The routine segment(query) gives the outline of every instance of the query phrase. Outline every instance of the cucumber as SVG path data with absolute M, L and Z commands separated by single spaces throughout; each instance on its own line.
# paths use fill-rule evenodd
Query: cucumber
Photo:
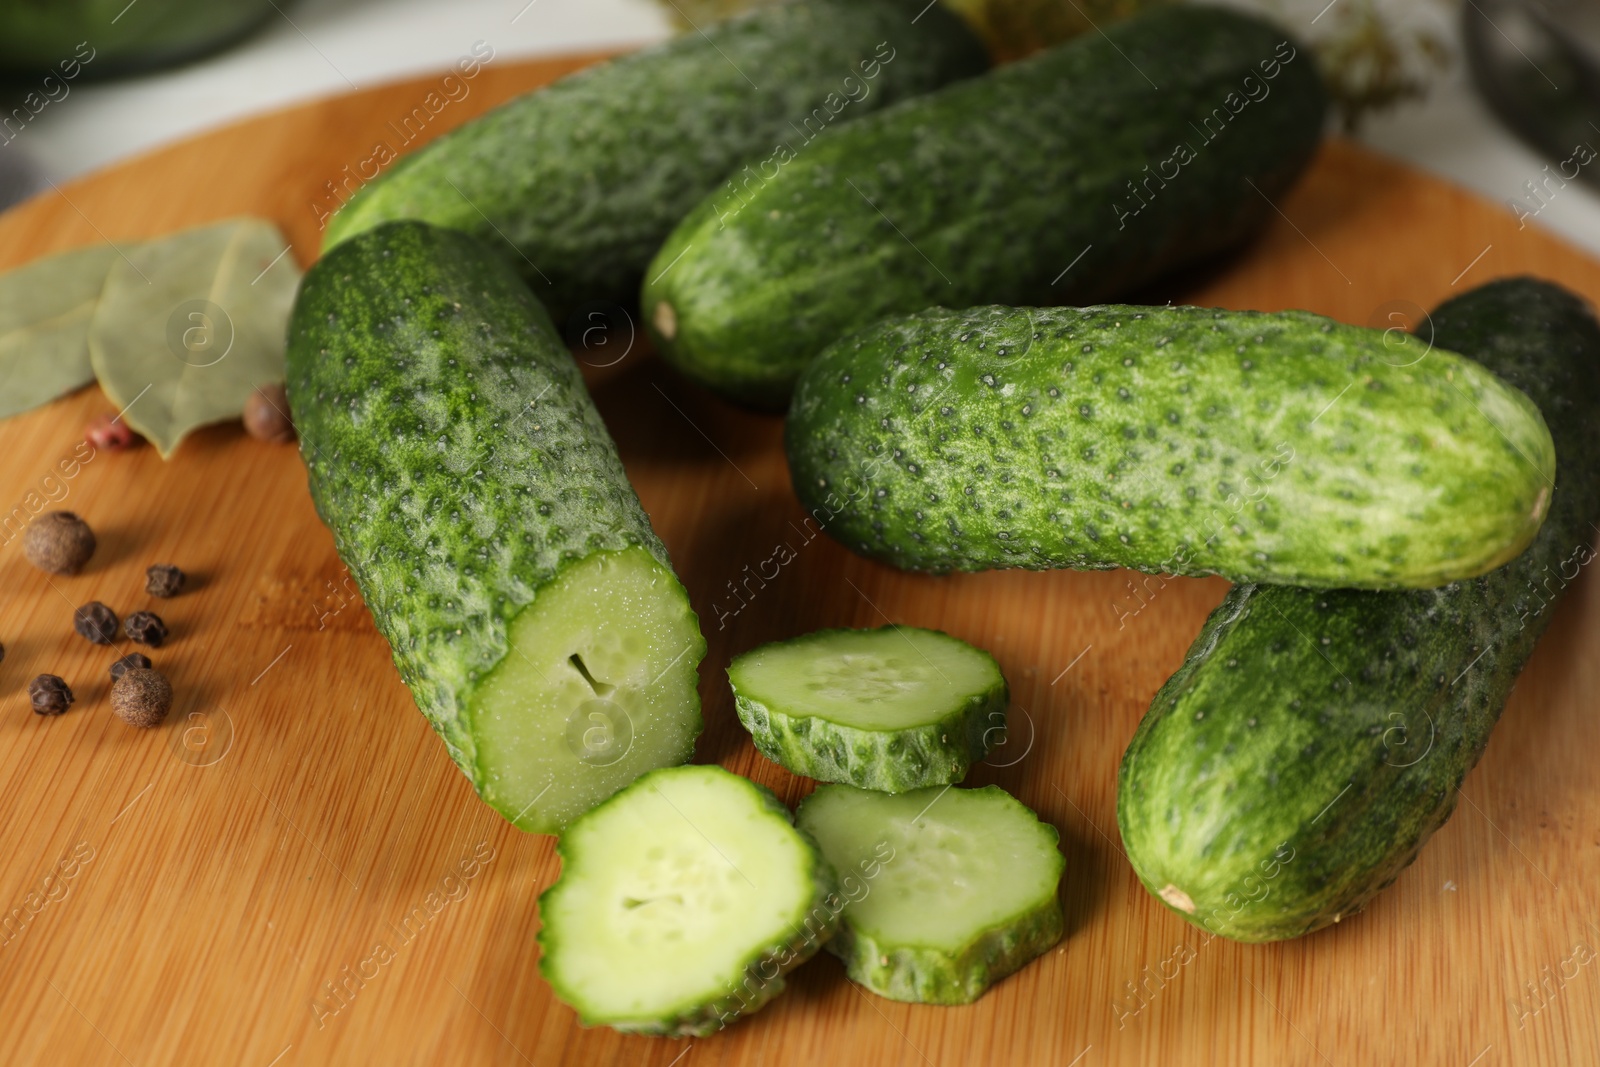
M 1582 301 L 1551 284 L 1518 279 L 1496 282 L 1451 301 L 1432 314 L 1436 341 L 1467 353 L 1530 394 L 1542 407 L 1555 439 L 1558 462 L 1554 500 L 1545 526 L 1524 556 L 1488 575 L 1426 592 L 1312 591 L 1285 587 L 1237 586 L 1212 615 L 1179 671 L 1162 687 L 1125 753 L 1119 779 L 1118 818 L 1128 858 L 1143 883 L 1177 913 L 1214 933 L 1245 942 L 1292 938 L 1348 917 L 1397 877 L 1452 812 L 1462 780 L 1479 758 L 1518 675 L 1553 613 L 1552 603 L 1593 554 L 1589 546 L 1600 500 L 1600 329 Z
M 835 135 L 833 125 L 988 68 L 984 47 L 959 18 L 937 5 L 913 19 L 922 4 L 909 0 L 797 0 L 704 28 L 648 50 L 588 69 L 513 101 L 403 157 L 374 181 L 360 186 L 326 226 L 325 249 L 387 220 L 416 218 L 473 233 L 506 254 L 559 321 L 590 300 L 633 306 L 647 263 L 675 224 L 712 190 L 737 203 L 739 193 Z
M 37 93 L 18 93 L 0 126 L 0 146 L 10 142 L 47 104 L 67 98 L 75 78 L 102 79 L 189 61 L 246 36 L 267 20 L 283 15 L 273 0 L 162 0 L 135 6 L 120 0 L 52 0 L 47 4 L 0 2 L 0 68 L 10 85 L 39 81 Z M 58 95 L 48 87 L 53 83 L 62 91 Z
M 557 846 L 562 866 L 560 878 L 540 896 L 540 971 L 561 1000 L 576 1009 L 584 1025 L 605 1025 L 624 1032 L 669 1036 L 704 1036 L 761 1007 L 784 989 L 783 974 L 811 956 L 833 934 L 843 907 L 834 870 L 809 835 L 794 828 L 788 809 L 766 789 L 715 766 L 683 766 L 652 771 L 574 822 Z
M 647 770 L 688 760 L 701 727 L 696 670 L 706 648 L 688 598 L 638 501 L 578 371 L 540 304 L 501 258 L 467 235 L 416 222 L 396 222 L 363 234 L 328 253 L 303 280 L 290 323 L 287 386 L 313 499 L 418 705 L 484 800 L 525 830 L 552 833 Z
M 1113 567 L 1320 587 L 1428 587 L 1490 571 L 1524 550 L 1545 516 L 1554 461 L 1549 432 L 1529 399 L 1469 360 L 1403 335 L 1347 326 L 1304 312 L 1264 313 L 1107 305 L 1090 308 L 930 310 L 881 322 L 827 349 L 802 376 L 785 431 L 794 491 L 829 533 L 853 549 L 899 567 L 937 572 L 996 568 Z
M 936 1004 L 967 1004 L 1060 940 L 1064 926 L 1057 886 L 1065 868 L 1057 831 L 996 785 L 977 789 L 931 788 L 893 795 L 833 784 L 818 788 L 797 810 L 797 825 L 814 836 L 840 876 L 846 903 L 841 928 L 826 948 L 844 962 L 850 978 L 881 996 L 896 1000 Z
M 963 780 L 971 764 L 985 758 L 991 739 L 1004 729 L 1009 690 L 993 656 L 942 632 L 909 627 L 889 626 L 873 630 L 826 630 L 756 648 L 735 658 L 728 669 L 739 717 L 762 754 L 800 776 L 896 793 Z
M 668 237 L 648 272 L 640 303 L 659 349 L 681 372 L 738 402 L 781 409 L 799 372 L 826 344 L 882 316 L 942 303 L 1083 304 L 1116 296 L 1170 269 L 1238 246 L 1275 215 L 1271 203 L 1304 168 L 1320 138 L 1326 102 L 1311 60 L 1268 23 L 1221 9 L 1179 6 L 1151 12 L 994 72 L 865 117 L 804 152 L 758 188 L 708 197 Z

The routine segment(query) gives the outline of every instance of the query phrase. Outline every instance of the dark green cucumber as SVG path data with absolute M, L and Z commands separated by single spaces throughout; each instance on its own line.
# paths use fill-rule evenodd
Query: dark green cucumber
M 911 627 L 889 626 L 871 630 L 825 630 L 758 647 L 735 658 L 728 669 L 738 716 L 761 753 L 799 775 L 881 791 L 898 792 L 962 781 L 973 763 L 984 759 L 992 739 L 1003 733 L 1008 699 L 1007 683 L 992 655 L 941 632 Z
M 1401 334 L 1347 326 L 1304 312 L 1265 313 L 1107 305 L 1089 308 L 932 310 L 880 322 L 824 351 L 800 379 L 785 433 L 795 493 L 830 533 L 855 550 L 902 568 L 940 572 L 1010 567 L 1130 568 L 1322 587 L 1427 587 L 1487 572 L 1523 551 L 1544 518 L 1554 460 L 1548 429 L 1530 400 L 1471 361 Z
M 597 66 L 512 101 L 404 158 L 357 192 L 329 223 L 324 248 L 388 220 L 412 217 L 474 233 L 506 253 L 559 321 L 588 300 L 633 305 L 647 263 L 671 229 L 699 200 L 720 187 L 725 195 L 779 167 L 810 138 L 833 138 L 835 124 L 987 69 L 983 46 L 958 18 L 937 5 L 913 20 L 922 4 L 907 0 L 798 0 L 703 28 L 652 49 Z
M 273 0 L 167 0 L 135 6 L 124 0 L 52 0 L 47 4 L 0 2 L 0 67 L 11 85 L 39 86 L 33 101 L 19 91 L 0 125 L 0 145 L 7 143 L 50 101 L 65 100 L 75 78 L 100 79 L 190 61 L 247 35 L 265 21 L 283 15 Z M 57 96 L 45 79 L 53 76 L 61 92 Z
M 1057 831 L 1009 794 L 993 785 L 979 789 L 931 788 L 891 795 L 841 785 L 819 787 L 797 810 L 797 826 L 813 835 L 841 878 L 840 887 L 847 901 L 839 933 L 826 947 L 845 963 L 849 977 L 880 995 L 901 1001 L 963 1005 L 977 999 L 994 983 L 1043 953 L 1061 938 L 1064 926 L 1057 886 L 1065 868 Z
M 682 766 L 652 771 L 576 821 L 558 845 L 562 875 L 540 898 L 540 970 L 559 998 L 577 1011 L 583 1023 L 656 1036 L 705 1036 L 759 1009 L 785 988 L 784 974 L 810 957 L 833 935 L 845 907 L 835 871 L 809 834 L 796 828 L 790 812 L 769 790 L 716 766 Z
M 688 760 L 701 725 L 696 683 L 705 644 L 683 588 L 635 495 L 580 375 L 543 309 L 509 266 L 474 237 L 416 222 L 399 222 L 370 231 L 332 250 L 306 274 L 294 309 L 288 344 L 288 390 L 314 501 L 419 706 L 484 799 L 523 829 L 552 833 L 647 770 Z
M 1265 22 L 1219 9 L 1179 6 L 1147 13 L 1107 30 L 863 119 L 806 149 L 767 181 L 707 198 L 668 238 L 648 272 L 641 303 L 659 348 L 682 372 L 737 401 L 782 408 L 801 369 L 830 342 L 886 314 L 941 304 L 1084 304 L 1121 294 L 1160 273 L 1239 245 L 1274 215 L 1270 200 L 1284 191 L 1308 161 L 1320 137 L 1326 101 L 1311 59 Z
M 1479 759 L 1515 681 L 1553 613 L 1553 602 L 1589 559 L 1600 493 L 1600 329 L 1582 301 L 1553 285 L 1519 278 L 1493 283 L 1442 305 L 1432 316 L 1436 342 L 1469 354 L 1535 398 L 1552 429 L 1558 462 L 1551 514 L 1526 554 L 1489 575 L 1425 592 L 1312 591 L 1283 587 L 1242 586 L 1233 590 L 1211 617 L 1180 670 L 1162 687 L 1127 750 L 1120 773 L 1118 815 L 1127 856 L 1144 884 L 1183 917 L 1220 935 L 1248 942 L 1296 937 L 1351 915 L 1396 878 L 1451 813 L 1463 778 Z

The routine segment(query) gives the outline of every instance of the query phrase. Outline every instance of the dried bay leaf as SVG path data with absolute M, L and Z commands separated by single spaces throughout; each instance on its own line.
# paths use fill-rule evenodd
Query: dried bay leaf
M 301 274 L 278 227 L 262 219 L 231 219 L 148 242 L 112 264 L 89 328 L 89 346 L 94 372 L 108 396 L 124 411 L 125 422 L 152 442 L 168 459 L 184 436 L 202 425 L 239 417 L 254 387 L 283 380 L 287 323 Z
M 117 249 L 107 243 L 48 256 L 0 275 L 0 419 L 26 411 L 92 382 L 95 378 L 88 346 L 89 325 L 112 263 L 120 257 Z

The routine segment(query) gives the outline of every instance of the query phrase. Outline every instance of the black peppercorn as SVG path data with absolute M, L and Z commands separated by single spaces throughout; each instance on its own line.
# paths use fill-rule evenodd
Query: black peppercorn
M 138 611 L 129 615 L 124 622 L 124 630 L 127 636 L 135 642 L 153 647 L 160 647 L 168 635 L 168 629 L 160 617 L 148 611 Z
M 170 709 L 172 701 L 172 687 L 162 674 L 152 669 L 135 668 L 129 670 L 112 685 L 110 697 L 113 710 L 124 722 L 136 727 L 149 728 L 159 725 Z
M 177 595 L 184 587 L 186 580 L 185 573 L 173 564 L 158 564 L 147 567 L 147 583 L 146 590 L 149 595 L 161 598 L 169 598 Z
M 46 572 L 62 574 L 76 574 L 91 557 L 96 547 L 96 539 L 87 524 L 72 511 L 53 511 L 41 515 L 28 526 L 24 538 L 24 555 L 34 566 Z
M 115 640 L 118 621 L 116 614 L 108 607 L 99 601 L 93 601 L 78 608 L 74 613 L 73 620 L 74 628 L 79 635 L 96 644 L 105 645 L 111 644 Z
M 34 712 L 41 715 L 52 716 L 63 714 L 74 701 L 73 693 L 61 677 L 49 674 L 41 674 L 30 682 L 28 690 Z
M 110 667 L 110 674 L 113 681 L 119 678 L 126 672 L 133 669 L 149 669 L 153 666 L 150 658 L 141 653 L 133 652 L 120 658 L 112 663 Z

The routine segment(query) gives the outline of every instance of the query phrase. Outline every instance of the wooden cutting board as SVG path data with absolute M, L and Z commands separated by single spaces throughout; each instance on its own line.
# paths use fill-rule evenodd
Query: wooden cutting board
M 818 627 L 893 622 L 940 627 L 995 652 L 1014 688 L 1012 734 L 970 782 L 1001 784 L 1059 828 L 1069 867 L 1063 890 L 1069 933 L 1057 948 L 968 1008 L 908 1006 L 863 993 L 824 955 L 795 974 L 790 992 L 758 1015 L 708 1040 L 654 1040 L 581 1029 L 536 974 L 537 895 L 558 873 L 551 838 L 518 833 L 477 799 L 413 706 L 311 507 L 296 451 L 249 440 L 235 423 L 202 431 L 165 464 L 147 447 L 57 469 L 107 400 L 94 387 L 0 426 L 0 516 L 57 504 L 85 515 L 102 545 L 86 574 L 49 579 L 26 564 L 14 538 L 0 554 L 0 1061 L 10 1064 L 388 1064 L 761 1065 L 1448 1064 L 1600 1063 L 1600 771 L 1600 587 L 1586 574 L 1561 606 L 1453 820 L 1367 913 L 1295 943 L 1248 947 L 1206 938 L 1147 895 L 1121 854 L 1113 811 L 1117 762 L 1143 711 L 1226 588 L 1221 581 L 1176 580 L 1137 594 L 1127 573 L 996 573 L 945 578 L 911 577 L 854 557 L 826 538 L 804 543 L 781 452 L 779 420 L 736 411 L 674 377 L 622 325 L 592 362 L 591 384 L 645 505 L 686 581 L 711 643 L 701 684 L 708 726 L 698 752 L 797 801 L 810 786 L 755 754 L 736 722 L 722 669 L 737 651 Z M 1342 142 L 1329 145 L 1262 240 L 1234 261 L 1146 296 L 1258 310 L 1306 307 L 1356 324 L 1411 325 L 1422 309 L 1497 276 L 1530 271 L 1600 298 L 1600 265 L 1491 204 Z M 0 268 L 81 244 L 136 239 L 243 212 L 276 219 L 303 265 L 317 254 L 319 205 L 408 128 L 424 139 L 596 57 L 490 66 L 435 114 L 440 78 L 422 79 L 267 115 L 66 185 L 0 218 Z M 174 635 L 154 657 L 179 694 L 164 728 L 136 732 L 110 715 L 105 668 L 114 654 L 72 635 L 71 609 L 96 598 L 125 613 L 154 605 Z M 79 695 L 69 714 L 48 720 L 31 713 L 24 687 L 39 672 L 63 674 Z M 786 543 L 797 556 L 732 618 L 726 589 Z M 168 560 L 197 577 L 193 592 L 152 605 L 143 593 L 144 566 Z

